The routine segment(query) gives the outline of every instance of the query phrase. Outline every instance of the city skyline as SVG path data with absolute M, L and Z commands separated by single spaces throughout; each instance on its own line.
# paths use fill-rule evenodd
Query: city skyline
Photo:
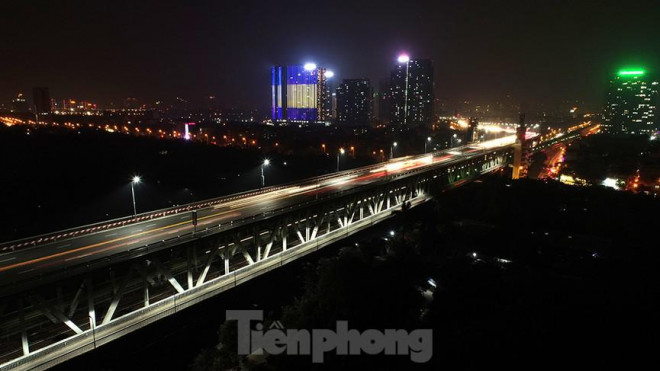
M 436 2 L 414 2 L 399 8 L 396 2 L 320 4 L 314 10 L 300 2 L 292 2 L 287 13 L 278 12 L 275 5 L 240 4 L 228 10 L 214 4 L 183 4 L 171 2 L 103 3 L 80 7 L 74 2 L 65 1 L 54 4 L 44 2 L 35 14 L 30 13 L 30 4 L 11 4 L 8 13 L 16 15 L 0 26 L 0 33 L 11 39 L 6 53 L 14 57 L 0 61 L 0 74 L 4 83 L 0 91 L 1 100 L 8 103 L 18 92 L 29 93 L 34 86 L 48 86 L 52 96 L 77 96 L 106 105 L 132 96 L 142 101 L 171 100 L 179 96 L 192 100 L 213 94 L 222 107 L 267 108 L 270 99 L 263 87 L 273 64 L 312 61 L 336 72 L 336 79 L 363 78 L 378 81 L 385 77 L 401 51 L 434 61 L 436 97 L 452 100 L 495 101 L 507 96 L 516 101 L 527 99 L 529 103 L 551 105 L 566 100 L 584 100 L 591 109 L 601 108 L 608 83 L 602 78 L 623 65 L 643 65 L 654 71 L 660 64 L 660 53 L 652 44 L 659 36 L 653 15 L 657 5 L 647 1 L 628 3 L 570 4 L 571 12 L 561 12 L 568 2 L 538 5 L 517 1 L 485 5 L 452 1 Z M 295 24 L 301 32 L 286 33 L 273 26 L 278 22 Z M 308 19 L 311 11 L 319 11 L 325 17 Z M 334 22 L 339 16 L 347 20 L 340 25 Z

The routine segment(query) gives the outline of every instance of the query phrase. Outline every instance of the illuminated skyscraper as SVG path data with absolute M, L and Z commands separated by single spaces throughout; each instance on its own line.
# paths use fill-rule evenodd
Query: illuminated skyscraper
M 658 92 L 658 81 L 651 78 L 647 72 L 642 69 L 626 69 L 620 71 L 611 78 L 608 94 L 608 100 L 604 110 L 603 130 L 607 132 L 619 134 L 649 134 L 658 132 L 658 120 L 656 116 L 656 108 Z
M 390 122 L 395 125 L 411 127 L 409 126 L 429 125 L 432 123 L 433 109 L 433 67 L 431 59 L 410 59 L 406 54 L 399 57 L 397 67 L 391 72 L 391 107 Z
M 344 79 L 336 91 L 337 101 L 337 120 L 339 124 L 350 125 L 368 125 L 372 117 L 372 90 L 368 79 Z
M 329 111 L 328 106 L 329 101 L 327 96 L 329 92 L 326 86 L 326 78 L 333 74 L 324 68 L 320 68 L 311 62 L 304 65 L 280 66 L 274 66 L 271 71 L 272 91 L 272 118 L 274 122 L 309 122 L 322 121 L 328 118 Z

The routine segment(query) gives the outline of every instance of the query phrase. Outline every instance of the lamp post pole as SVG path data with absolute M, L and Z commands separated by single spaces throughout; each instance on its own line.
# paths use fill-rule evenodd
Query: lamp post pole
M 269 165 L 270 163 L 271 162 L 267 159 L 263 161 L 263 162 L 261 165 L 261 186 L 262 188 L 265 187 L 265 182 L 264 167 Z
M 340 169 L 340 156 L 344 154 L 345 152 L 346 151 L 342 148 L 340 148 L 337 154 L 337 164 L 336 171 L 338 172 Z
M 134 189 L 134 185 L 139 183 L 141 180 L 139 176 L 134 176 L 131 183 L 132 200 L 133 206 L 133 211 L 134 211 L 133 215 L 135 218 L 137 214 L 136 211 L 136 202 Z

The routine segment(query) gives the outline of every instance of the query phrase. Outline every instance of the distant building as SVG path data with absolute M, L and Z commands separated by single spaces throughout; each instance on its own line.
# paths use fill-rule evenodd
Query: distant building
M 204 98 L 205 109 L 209 110 L 210 111 L 216 111 L 218 110 L 218 106 L 216 96 L 212 95 L 209 95 Z
M 388 79 L 384 79 L 379 81 L 378 90 L 376 95 L 377 97 L 377 105 L 375 100 L 374 103 L 374 115 L 378 120 L 380 122 L 389 122 L 390 118 L 391 108 L 391 91 L 390 82 Z
M 273 122 L 312 122 L 323 121 L 329 118 L 331 107 L 331 100 L 328 96 L 329 91 L 326 85 L 326 69 L 317 67 L 314 63 L 308 63 L 304 65 L 274 66 L 271 71 L 272 100 L 271 104 L 272 110 L 271 114 Z
M 139 106 L 136 98 L 132 97 L 128 97 L 124 99 L 123 105 L 124 109 L 135 109 L 139 108 Z M 179 103 L 180 99 L 180 98 L 177 97 L 177 103 Z
M 336 92 L 333 92 L 331 95 L 331 118 L 336 119 L 337 115 L 337 99 Z
M 606 105 L 604 109 L 603 131 L 618 134 L 649 134 L 658 132 L 659 123 L 657 117 L 658 81 L 654 79 L 642 69 L 631 69 L 620 71 L 611 78 Z
M 337 101 L 337 122 L 341 125 L 368 125 L 372 117 L 372 90 L 368 79 L 344 79 L 336 91 Z
M 52 106 L 51 105 L 51 100 L 48 87 L 33 87 L 33 100 L 35 109 L 35 113 L 42 115 L 47 115 L 51 113 Z
M 12 107 L 11 111 L 17 113 L 21 113 L 28 112 L 28 105 L 26 100 L 23 94 L 22 93 L 18 93 L 16 98 L 12 99 Z
M 425 125 L 427 126 L 431 124 L 433 120 L 433 107 L 434 103 L 433 84 L 433 67 L 431 59 L 410 59 L 406 56 L 401 56 L 396 67 L 391 73 L 390 86 L 391 84 L 391 109 L 390 122 L 395 125 L 408 127 Z
M 322 109 L 323 111 L 321 117 L 323 117 L 323 120 L 334 119 L 336 118 L 336 102 L 332 101 L 336 98 L 333 96 L 335 89 L 333 81 L 334 72 L 326 70 L 324 74 L 325 78 L 325 89 L 323 93 L 322 100 Z

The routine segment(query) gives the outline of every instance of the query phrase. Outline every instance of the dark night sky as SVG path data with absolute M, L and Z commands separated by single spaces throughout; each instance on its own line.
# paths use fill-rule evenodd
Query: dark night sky
M 509 93 L 515 99 L 553 104 L 563 99 L 582 99 L 598 107 L 609 72 L 624 64 L 643 64 L 649 69 L 660 69 L 660 5 L 653 1 L 510 0 L 360 1 L 168 1 L 122 1 L 24 0 L 1 3 L 0 15 L 0 102 L 8 102 L 17 91 L 29 92 L 32 86 L 49 86 L 52 96 L 96 100 L 103 104 L 132 95 L 142 101 L 171 100 L 177 95 L 194 101 L 213 93 L 223 107 L 266 107 L 269 103 L 269 66 L 275 63 L 300 63 L 310 60 L 334 70 L 337 78 L 369 77 L 376 86 L 379 79 L 386 77 L 399 51 L 407 51 L 414 57 L 429 57 L 434 60 L 436 75 L 436 97 L 494 101 Z

